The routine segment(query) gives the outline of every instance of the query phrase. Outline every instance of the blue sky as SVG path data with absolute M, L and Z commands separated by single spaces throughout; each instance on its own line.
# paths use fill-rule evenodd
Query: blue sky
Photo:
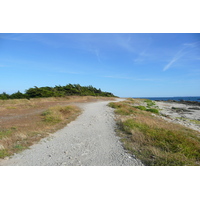
M 91 85 L 104 91 L 111 92 L 116 95 L 122 97 L 158 97 L 181 96 L 200 96 L 200 34 L 179 33 L 175 34 L 154 33 L 150 34 L 146 33 L 125 33 L 113 34 L 93 33 L 89 34 L 85 33 L 78 33 L 74 34 L 70 33 L 59 33 L 52 34 L 48 33 L 40 34 L 30 34 L 32 33 L 17 34 L 13 33 L 9 34 L 2 33 L 0 36 L 0 70 L 1 74 L 0 83 L 0 93 L 4 92 L 11 93 L 19 91 L 23 92 L 28 88 L 36 86 L 40 87 L 45 86 L 65 85 L 69 83 L 74 84 L 79 84 L 85 86 Z

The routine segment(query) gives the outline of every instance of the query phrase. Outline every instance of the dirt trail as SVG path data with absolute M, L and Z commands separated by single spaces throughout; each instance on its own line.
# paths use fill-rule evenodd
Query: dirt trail
M 54 134 L 46 138 L 42 139 L 39 143 L 32 146 L 28 149 L 20 153 L 13 156 L 8 160 L 4 160 L 0 162 L 0 165 L 11 165 L 34 166 L 104 166 L 130 166 L 143 165 L 140 161 L 134 158 L 124 150 L 118 138 L 115 133 L 116 123 L 114 119 L 114 113 L 113 109 L 107 106 L 108 101 L 99 101 L 99 102 L 80 104 L 83 109 L 83 113 L 74 121 L 69 124 L 63 129 L 58 131 Z

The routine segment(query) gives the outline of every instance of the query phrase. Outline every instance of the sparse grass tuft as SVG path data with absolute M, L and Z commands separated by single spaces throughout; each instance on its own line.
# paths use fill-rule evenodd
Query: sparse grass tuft
M 3 149 L 0 149 L 0 158 L 3 158 L 10 155 L 7 150 Z
M 52 107 L 42 113 L 43 119 L 43 121 L 48 123 L 55 124 L 60 122 L 64 120 L 64 119 L 69 117 L 69 115 L 74 113 L 77 109 L 77 107 L 73 106 L 64 106 L 66 107 L 60 106 L 54 106 L 56 107 Z
M 145 110 L 147 111 L 158 114 L 159 113 L 158 109 L 152 108 L 147 109 Z
M 158 114 L 159 113 L 158 109 L 152 108 L 148 108 L 148 109 L 144 106 L 135 106 L 135 108 L 145 111 L 146 111 Z
M 119 102 L 117 103 L 111 102 L 107 105 L 113 108 L 119 108 L 123 105 Z
M 6 130 L 0 130 L 0 139 L 4 138 L 2 137 L 7 137 L 11 134 L 11 130 L 4 129 Z
M 146 107 L 144 106 L 135 106 L 135 108 L 137 108 L 141 110 L 146 110 Z
M 149 108 L 156 105 L 154 101 L 147 99 L 143 101 L 147 103 L 147 107 L 149 107 Z
M 190 118 L 190 122 L 195 124 L 200 125 L 200 121 L 198 120 L 191 120 Z

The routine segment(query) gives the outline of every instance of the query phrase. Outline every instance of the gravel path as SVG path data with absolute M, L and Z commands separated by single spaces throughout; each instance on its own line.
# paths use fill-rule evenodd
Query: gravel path
M 8 160 L 4 160 L 0 162 L 0 165 L 43 166 L 112 166 L 131 166 L 142 165 L 142 163 L 134 158 L 124 150 L 118 138 L 115 133 L 116 123 L 114 119 L 114 114 L 113 109 L 107 106 L 108 101 L 100 101 L 100 102 L 80 104 L 83 109 L 83 113 L 74 121 L 69 124 L 63 129 L 58 131 L 54 134 L 40 141 L 39 143 L 32 146 L 28 149 L 20 153 L 15 155 Z

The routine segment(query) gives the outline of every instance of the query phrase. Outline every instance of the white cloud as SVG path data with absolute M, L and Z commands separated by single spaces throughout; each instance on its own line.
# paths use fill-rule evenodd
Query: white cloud
M 172 67 L 173 63 L 177 62 L 180 58 L 184 56 L 193 50 L 200 45 L 200 41 L 192 43 L 184 43 L 182 49 L 178 51 L 168 64 L 163 68 L 163 71 L 165 71 Z
M 165 71 L 171 67 L 173 63 L 174 63 L 181 58 L 184 54 L 183 52 L 182 54 L 183 49 L 181 49 L 174 57 L 163 69 L 163 71 Z

